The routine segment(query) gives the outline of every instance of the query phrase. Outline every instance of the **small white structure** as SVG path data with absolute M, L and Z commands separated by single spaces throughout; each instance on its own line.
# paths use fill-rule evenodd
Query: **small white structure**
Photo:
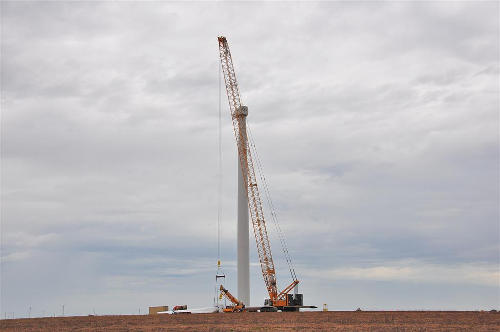
M 193 313 L 191 314 L 202 313 L 215 313 L 219 311 L 220 310 L 216 307 L 206 307 L 202 308 L 198 308 L 187 310 L 178 310 L 174 311 L 172 310 L 157 312 L 157 314 L 186 314 Z

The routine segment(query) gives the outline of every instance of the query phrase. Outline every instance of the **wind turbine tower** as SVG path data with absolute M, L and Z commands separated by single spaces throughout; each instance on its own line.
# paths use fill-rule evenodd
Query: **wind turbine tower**
M 246 184 L 245 180 L 247 177 L 246 170 L 242 167 L 240 159 L 238 157 L 238 204 L 237 208 L 238 212 L 237 229 L 237 283 L 238 299 L 247 305 L 250 305 L 250 291 L 249 268 L 249 226 L 248 201 Z M 236 117 L 241 117 L 240 124 L 242 124 L 242 128 L 240 137 L 241 143 L 245 150 L 243 155 L 247 155 L 246 149 L 248 148 L 247 139 L 246 122 L 246 118 L 248 114 L 248 108 L 245 106 L 241 106 L 236 113 Z

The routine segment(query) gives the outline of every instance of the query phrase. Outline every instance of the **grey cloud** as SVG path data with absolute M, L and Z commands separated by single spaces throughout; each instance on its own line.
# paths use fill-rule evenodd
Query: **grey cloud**
M 461 280 L 462 285 L 451 285 L 427 275 L 437 270 L 442 277 L 469 264 L 488 271 L 498 266 L 498 89 L 498 4 L 494 3 L 255 3 L 182 3 L 2 2 L 2 309 L 22 313 L 29 302 L 40 310 L 57 311 L 62 302 L 73 308 L 73 313 L 88 314 L 94 305 L 102 313 L 132 313 L 138 308 L 128 304 L 133 297 L 139 307 L 168 300 L 207 306 L 211 300 L 216 253 L 217 181 L 218 63 L 217 35 L 228 34 L 243 101 L 250 109 L 249 122 L 301 282 L 308 303 L 322 304 L 326 295 L 339 301 L 330 307 L 349 310 L 365 303 L 373 308 L 409 308 L 474 309 L 497 305 L 494 286 L 479 284 L 477 280 Z M 223 185 L 222 258 L 228 273 L 228 286 L 234 287 L 236 153 L 225 93 L 222 86 Z M 279 282 L 284 285 L 288 279 L 276 235 L 269 226 L 274 255 L 280 269 Z M 265 295 L 258 266 L 252 266 L 252 297 L 257 305 Z M 395 279 L 358 279 L 359 270 L 377 274 L 380 268 L 396 275 Z M 411 281 L 402 273 L 409 263 L 421 279 Z M 332 279 L 318 278 L 317 270 L 332 270 Z M 431 296 L 438 288 L 444 297 Z

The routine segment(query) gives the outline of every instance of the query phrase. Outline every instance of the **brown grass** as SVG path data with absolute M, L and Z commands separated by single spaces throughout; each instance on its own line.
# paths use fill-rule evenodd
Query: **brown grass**
M 88 316 L 22 319 L 9 319 L 0 321 L 0 330 L 5 331 L 215 331 L 361 331 L 500 331 L 500 313 L 478 312 L 400 311 L 384 311 L 382 312 L 321 312 L 279 313 L 244 313 L 222 314 L 186 314 L 172 315 Z

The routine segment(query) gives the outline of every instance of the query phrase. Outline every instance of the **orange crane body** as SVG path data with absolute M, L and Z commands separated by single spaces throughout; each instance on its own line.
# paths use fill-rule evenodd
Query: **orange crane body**
M 245 305 L 235 297 L 226 289 L 221 284 L 220 287 L 220 291 L 227 299 L 233 303 L 233 306 L 224 308 L 223 311 L 226 312 L 238 312 L 242 311 L 245 307 Z

